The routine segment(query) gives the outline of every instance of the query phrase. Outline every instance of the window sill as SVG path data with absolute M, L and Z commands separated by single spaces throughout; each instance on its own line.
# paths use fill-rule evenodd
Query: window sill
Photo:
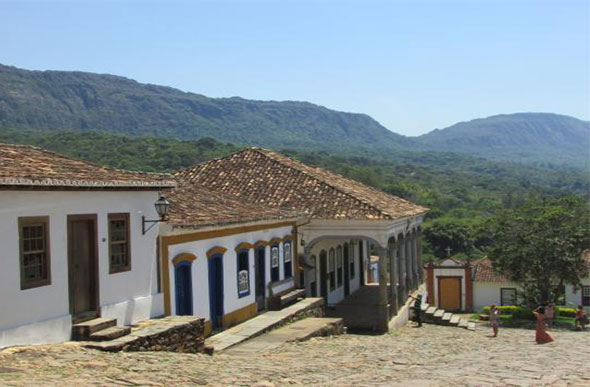
M 26 290 L 33 289 L 37 288 L 51 285 L 51 281 L 49 280 L 44 280 L 40 281 L 32 282 L 24 284 L 21 283 L 21 290 Z

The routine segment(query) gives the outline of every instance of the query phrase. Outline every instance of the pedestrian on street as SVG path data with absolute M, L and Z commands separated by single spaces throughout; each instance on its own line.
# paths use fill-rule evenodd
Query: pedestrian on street
M 533 312 L 536 318 L 536 332 L 535 339 L 537 344 L 541 344 L 548 343 L 554 341 L 553 337 L 547 330 L 545 310 L 545 306 L 539 306 Z
M 585 330 L 585 325 L 587 322 L 587 318 L 585 314 L 585 312 L 582 305 L 579 305 L 577 311 L 576 310 L 575 326 L 577 330 L 579 324 L 581 330 Z
M 493 334 L 492 338 L 493 337 L 497 337 L 498 333 L 498 316 L 500 312 L 496 305 L 494 304 L 495 305 L 491 305 L 489 313 L 489 322 L 492 328 Z
M 418 327 L 422 327 L 422 312 L 421 308 L 422 302 L 422 294 L 418 294 L 415 298 L 411 293 L 408 293 L 409 297 L 415 300 L 414 305 L 414 320 L 418 325 Z

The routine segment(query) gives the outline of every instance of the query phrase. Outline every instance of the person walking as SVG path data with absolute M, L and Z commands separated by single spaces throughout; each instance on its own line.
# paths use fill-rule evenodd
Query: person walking
M 498 333 L 498 316 L 500 311 L 499 310 L 495 304 L 491 305 L 489 313 L 489 322 L 492 328 L 493 334 L 492 338 L 493 337 L 497 337 Z
M 576 310 L 575 325 L 576 329 L 578 328 L 578 324 L 582 330 L 586 329 L 585 328 L 585 324 L 587 323 L 587 318 L 585 314 L 585 312 L 582 305 L 579 305 L 577 311 Z
M 554 341 L 553 337 L 547 330 L 545 310 L 545 306 L 538 306 L 533 312 L 536 318 L 536 330 L 535 339 L 538 344 L 543 344 L 548 343 Z
M 422 302 L 422 294 L 418 294 L 415 298 L 411 293 L 408 293 L 409 297 L 415 300 L 413 307 L 414 309 L 414 320 L 418 325 L 417 324 L 418 327 L 422 327 L 422 312 L 421 308 Z

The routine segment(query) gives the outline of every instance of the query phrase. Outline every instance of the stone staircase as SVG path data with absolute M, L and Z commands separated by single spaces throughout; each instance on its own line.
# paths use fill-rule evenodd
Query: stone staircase
M 131 331 L 131 327 L 121 327 L 117 326 L 117 319 L 98 318 L 93 319 L 72 325 L 72 340 L 77 341 L 107 341 L 116 339 L 129 334 Z
M 470 322 L 466 319 L 452 313 L 446 311 L 442 309 L 439 309 L 435 306 L 431 306 L 427 303 L 423 303 L 421 307 L 423 315 L 423 322 L 440 325 L 461 327 L 470 330 L 475 330 L 475 322 Z

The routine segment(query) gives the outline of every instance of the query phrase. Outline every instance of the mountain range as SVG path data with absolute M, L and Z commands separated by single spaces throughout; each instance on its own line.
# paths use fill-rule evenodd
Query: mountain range
M 547 164 L 567 164 L 587 168 L 589 161 L 590 123 L 572 117 L 546 113 L 523 113 L 500 115 L 459 123 L 444 129 L 437 129 L 420 137 L 407 137 L 392 132 L 367 115 L 334 111 L 308 102 L 284 101 L 257 101 L 240 98 L 212 98 L 167 87 L 141 83 L 119 76 L 79 72 L 55 71 L 30 71 L 0 64 L 0 130 L 22 129 L 47 132 L 70 131 L 94 131 L 135 136 L 141 135 L 191 140 L 205 137 L 240 145 L 257 145 L 273 148 L 355 153 L 360 154 L 447 151 L 465 153 L 492 159 Z

